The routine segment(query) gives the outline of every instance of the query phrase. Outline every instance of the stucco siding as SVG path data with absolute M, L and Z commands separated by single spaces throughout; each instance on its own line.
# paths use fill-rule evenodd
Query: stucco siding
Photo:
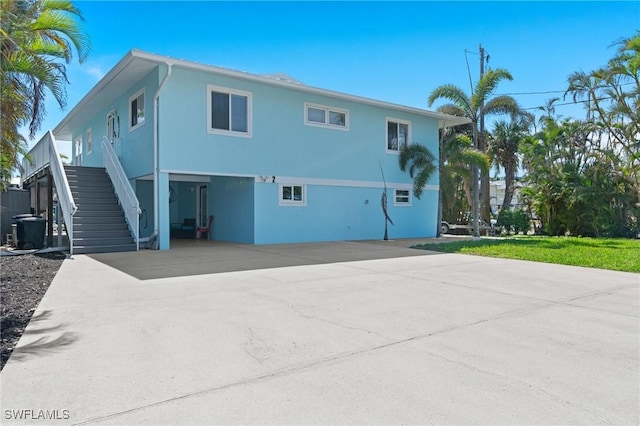
M 437 120 L 404 112 L 385 109 L 256 83 L 175 68 L 172 76 L 161 96 L 160 145 L 160 167 L 165 170 L 240 175 L 296 176 L 373 181 L 381 180 L 379 162 L 383 166 L 387 179 L 393 181 L 410 182 L 408 175 L 399 171 L 397 155 L 386 153 L 386 117 L 411 121 L 411 140 L 428 146 L 433 152 L 437 152 Z M 251 92 L 252 98 L 252 126 L 251 137 L 226 136 L 207 133 L 207 88 L 208 84 Z M 305 102 L 349 110 L 349 130 L 342 130 L 304 125 Z M 437 185 L 437 176 L 428 183 Z
M 252 178 L 232 177 L 213 177 L 209 186 L 209 211 L 214 217 L 212 237 L 216 240 L 244 243 L 254 243 L 254 182 Z
M 383 239 L 385 218 L 381 206 L 382 188 L 347 187 L 318 185 L 305 185 L 305 206 L 283 206 L 279 201 L 280 185 L 271 183 L 256 183 L 255 190 L 256 200 L 255 244 L 350 240 Z M 427 191 L 420 200 L 412 199 L 412 207 L 397 207 L 393 205 L 393 189 L 388 189 L 388 208 L 389 214 L 395 225 L 388 224 L 389 238 L 405 238 L 435 235 L 435 229 L 437 206 L 437 191 Z

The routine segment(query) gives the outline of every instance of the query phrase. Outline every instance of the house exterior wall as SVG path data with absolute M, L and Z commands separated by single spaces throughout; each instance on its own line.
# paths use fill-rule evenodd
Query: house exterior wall
M 107 133 L 107 113 L 116 111 L 120 121 L 119 137 L 114 146 L 127 175 L 133 182 L 142 208 L 146 213 L 146 227 L 141 226 L 141 237 L 152 235 L 156 213 L 159 221 L 159 248 L 168 249 L 171 224 L 196 215 L 195 194 L 189 192 L 190 183 L 172 181 L 172 175 L 208 177 L 208 213 L 214 215 L 213 238 L 219 240 L 258 244 L 383 238 L 384 216 L 379 203 L 383 189 L 382 169 L 386 178 L 389 214 L 395 225 L 389 224 L 389 238 L 427 237 L 436 235 L 438 175 L 434 173 L 420 201 L 410 193 L 412 181 L 408 173 L 399 171 L 397 152 L 387 152 L 387 119 L 410 123 L 410 142 L 427 146 L 437 156 L 438 150 L 438 119 L 411 112 L 283 87 L 252 80 L 175 67 L 160 93 L 158 112 L 158 212 L 154 211 L 153 181 L 148 180 L 153 172 L 154 96 L 167 72 L 167 67 L 162 64 L 136 83 L 82 127 L 73 131 L 73 139 L 83 137 L 83 166 L 102 166 L 102 139 Z M 210 86 L 250 93 L 251 124 L 249 137 L 214 134 L 208 131 Z M 319 105 L 348 112 L 347 130 L 311 125 L 305 122 L 305 104 Z M 144 89 L 145 124 L 130 130 L 130 98 Z M 305 205 L 282 204 L 282 185 L 304 186 Z M 396 188 L 409 192 L 409 205 L 396 205 L 394 195 Z M 87 128 L 92 128 L 93 146 L 91 154 L 87 154 L 86 135 Z M 177 201 L 169 204 L 169 184 L 177 192 Z
M 254 215 L 261 212 L 262 206 L 256 207 L 254 195 L 254 178 L 242 177 L 213 177 L 209 186 L 209 213 L 214 215 L 213 229 L 212 233 L 213 239 L 241 243 L 255 243 L 254 234 Z
M 380 162 L 389 181 L 410 182 L 409 176 L 399 170 L 397 154 L 386 154 L 386 117 L 411 121 L 411 141 L 426 145 L 432 152 L 437 153 L 438 120 L 413 114 L 300 92 L 291 89 L 271 86 L 251 81 L 246 81 L 176 68 L 161 94 L 159 127 L 160 143 L 160 169 L 175 171 L 245 175 L 291 176 L 372 181 L 380 181 Z M 207 133 L 207 88 L 208 84 L 250 92 L 252 96 L 252 137 L 223 136 Z M 349 110 L 349 131 L 304 125 L 304 103 L 307 102 Z M 437 185 L 437 174 L 428 184 Z
M 75 141 L 80 137 L 82 141 L 82 165 L 92 167 L 103 167 L 102 139 L 107 135 L 107 116 L 110 112 L 115 111 L 119 120 L 119 136 L 114 141 L 114 149 L 128 177 L 132 179 L 137 177 L 151 174 L 153 170 L 153 98 L 158 86 L 160 68 L 150 73 L 142 80 L 134 84 L 114 102 L 106 106 L 87 123 L 73 132 L 72 156 L 74 160 L 77 154 Z M 142 89 L 144 89 L 145 97 L 144 109 L 145 113 L 145 124 L 130 131 L 129 120 L 130 97 Z M 89 153 L 87 133 L 91 129 L 92 139 L 92 149 Z

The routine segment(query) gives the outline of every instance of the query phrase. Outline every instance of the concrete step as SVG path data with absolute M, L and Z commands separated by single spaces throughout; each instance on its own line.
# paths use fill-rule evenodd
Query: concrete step
M 106 224 L 126 224 L 125 220 L 123 216 L 112 216 L 108 217 L 100 216 L 82 216 L 78 217 L 74 216 L 74 228 L 76 224 L 82 225 L 97 224 L 107 225 Z
M 94 229 L 90 229 L 79 231 L 74 228 L 74 239 L 83 239 L 106 238 L 104 239 L 113 238 L 127 238 L 132 239 L 131 235 L 128 229 L 123 229 L 115 231 L 111 230 L 103 230 L 99 228 Z
M 124 216 L 121 210 L 119 209 L 105 210 L 83 210 L 79 209 L 74 216 L 74 219 L 92 217 L 102 217 L 107 218 L 118 217 L 124 220 Z
M 83 254 L 102 253 L 119 252 L 123 252 L 136 251 L 136 243 L 132 244 L 115 245 L 101 246 L 76 246 L 74 243 L 74 254 Z
M 78 209 L 78 213 L 83 212 L 122 212 L 119 204 L 114 202 L 86 203 L 86 202 L 81 204 L 77 204 Z
M 116 223 L 78 223 L 74 221 L 74 232 L 83 231 L 93 231 L 118 232 L 122 230 L 129 232 L 128 227 L 124 220 Z
M 93 238 L 76 238 L 74 233 L 74 246 L 113 246 L 134 244 L 133 240 L 131 236 L 125 237 L 115 237 Z

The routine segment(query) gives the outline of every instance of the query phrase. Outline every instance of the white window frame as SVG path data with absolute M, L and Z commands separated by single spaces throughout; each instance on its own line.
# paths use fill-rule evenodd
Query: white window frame
M 406 144 L 407 146 L 411 144 L 411 121 L 389 117 L 386 117 L 385 121 L 384 134 L 384 144 L 386 153 L 396 154 L 400 154 L 400 146 L 398 150 L 388 149 L 388 127 L 390 122 L 401 124 L 406 124 L 408 128 L 407 131 L 407 139 Z
M 81 165 L 82 163 L 83 149 L 83 137 L 82 133 L 78 135 L 77 135 L 75 139 L 74 140 L 75 151 L 75 155 L 73 159 L 72 160 L 72 164 L 77 165 Z M 78 159 L 80 160 L 80 164 L 78 164 Z
M 310 126 L 320 127 L 340 130 L 347 131 L 349 130 L 349 110 L 341 108 L 337 108 L 329 106 L 305 102 L 304 105 L 304 124 Z M 325 122 L 323 123 L 308 120 L 308 112 L 309 108 L 311 108 L 325 111 Z M 345 115 L 345 122 L 344 126 L 332 124 L 330 123 L 329 118 L 331 112 Z
M 403 207 L 408 207 L 412 205 L 412 192 L 410 188 L 394 188 L 393 201 L 394 199 L 394 206 Z M 398 193 L 399 191 L 406 192 L 407 194 L 407 201 L 398 201 Z M 404 195 L 401 196 L 404 197 Z
M 128 123 L 129 133 L 145 125 L 146 121 L 146 108 L 148 103 L 146 99 L 145 88 L 142 88 L 129 98 L 128 109 Z M 143 112 L 142 121 L 138 120 L 136 124 L 132 125 L 133 112 L 132 105 L 133 101 L 139 98 L 139 97 L 143 97 L 144 106 L 142 110 Z
M 92 137 L 92 128 L 88 128 L 86 131 L 86 142 L 85 140 L 86 146 L 86 154 L 88 155 L 92 153 L 93 138 Z
M 278 197 L 280 206 L 306 206 L 307 200 L 307 189 L 306 185 L 302 184 L 288 183 L 280 183 L 279 186 Z M 283 200 L 283 192 L 285 187 L 290 187 L 293 194 L 293 192 L 295 187 L 300 187 L 302 190 L 302 200 Z
M 207 87 L 207 132 L 210 134 L 214 134 L 250 138 L 252 137 L 252 92 L 251 92 L 208 84 Z M 229 94 L 230 101 L 231 103 L 231 95 L 243 96 L 247 98 L 247 132 L 235 131 L 231 130 L 231 123 L 229 123 L 230 130 L 216 129 L 212 128 L 212 108 L 211 93 L 216 92 Z M 229 112 L 230 116 L 232 113 L 230 108 Z

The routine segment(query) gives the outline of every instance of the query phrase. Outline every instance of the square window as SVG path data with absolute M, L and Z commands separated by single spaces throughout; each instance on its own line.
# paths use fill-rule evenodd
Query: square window
M 387 152 L 398 152 L 405 148 L 410 142 L 410 124 L 409 122 L 391 119 L 387 119 L 387 123 L 386 148 Z
M 329 124 L 339 126 L 345 126 L 346 120 L 346 114 L 341 112 L 329 111 Z
M 294 185 L 282 184 L 280 187 L 280 205 L 306 205 L 305 193 L 304 185 Z
M 209 92 L 208 105 L 209 117 L 208 132 L 213 133 L 240 136 L 250 136 L 251 130 L 251 93 L 208 85 Z
M 316 108 L 309 107 L 307 110 L 307 120 L 311 122 L 319 123 L 324 124 L 325 122 L 325 110 Z
M 394 205 L 410 205 L 411 200 L 410 197 L 410 190 L 406 189 L 395 189 L 394 201 Z

